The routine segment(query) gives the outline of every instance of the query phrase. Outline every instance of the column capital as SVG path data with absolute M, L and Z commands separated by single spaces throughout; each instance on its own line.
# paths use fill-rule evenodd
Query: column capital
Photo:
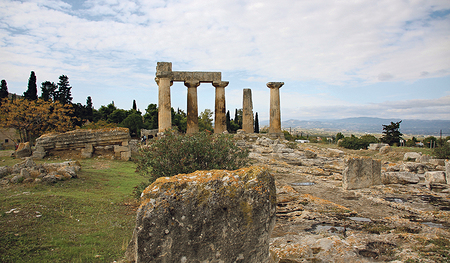
M 200 84 L 200 82 L 198 81 L 184 81 L 184 85 L 189 88 L 197 88 Z
M 215 81 L 211 84 L 215 87 L 218 88 L 224 88 L 230 83 L 227 81 Z
M 162 77 L 155 77 L 155 81 L 159 86 L 159 82 Z M 171 79 L 170 84 L 171 87 L 173 85 L 173 81 Z
M 274 89 L 278 89 L 282 87 L 284 84 L 284 82 L 269 82 L 266 84 L 268 88 Z

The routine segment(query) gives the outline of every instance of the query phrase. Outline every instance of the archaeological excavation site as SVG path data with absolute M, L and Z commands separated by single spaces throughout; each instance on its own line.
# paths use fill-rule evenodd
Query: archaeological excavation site
M 195 72 L 173 71 L 171 62 L 157 62 L 156 79 L 158 86 L 158 130 L 142 130 L 148 138 L 145 142 L 132 139 L 127 128 L 116 128 L 80 130 L 41 135 L 33 147 L 23 144 L 11 155 L 1 155 L 2 161 L 13 164 L 0 167 L 0 182 L 3 200 L 1 221 L 11 229 L 20 220 L 30 225 L 54 220 L 44 214 L 57 212 L 56 220 L 72 220 L 67 225 L 84 224 L 84 228 L 98 229 L 88 223 L 106 224 L 110 233 L 121 229 L 119 234 L 98 233 L 98 240 L 117 242 L 117 248 L 110 258 L 105 257 L 106 252 L 94 251 L 90 259 L 80 260 L 86 262 L 215 262 L 270 263 L 323 262 L 450 262 L 450 162 L 404 147 L 394 147 L 381 143 L 371 143 L 367 149 L 349 150 L 332 143 L 308 143 L 288 141 L 281 126 L 280 93 L 283 82 L 266 82 L 270 92 L 270 120 L 266 133 L 255 133 L 251 89 L 243 89 L 242 126 L 235 134 L 228 134 L 226 123 L 225 88 L 229 82 L 221 80 L 221 72 Z M 147 150 L 153 151 L 152 145 L 172 137 L 170 87 L 174 81 L 182 81 L 187 88 L 187 128 L 185 142 L 191 134 L 199 134 L 197 88 L 202 83 L 211 83 L 215 88 L 214 133 L 204 135 L 231 141 L 235 148 L 246 155 L 246 166 L 235 169 L 208 169 L 156 177 L 141 189 L 135 201 L 129 201 L 132 192 L 137 191 L 136 182 L 144 180 L 134 172 L 142 168 L 136 160 Z M 83 187 L 82 194 L 77 201 L 80 207 L 88 206 L 94 196 L 89 196 L 89 191 L 96 191 L 110 185 L 114 187 L 94 197 L 104 196 L 103 204 L 87 217 L 88 212 L 64 207 L 69 201 L 68 194 L 78 191 L 76 187 Z M 57 189 L 65 188 L 59 195 L 65 198 L 56 205 L 34 203 L 33 199 L 27 199 L 32 206 L 28 212 L 18 199 L 34 195 L 50 200 L 58 198 Z M 3 235 L 20 247 L 20 238 L 29 225 L 16 230 L 4 230 Z M 68 234 L 73 246 L 84 240 L 81 236 L 90 234 L 72 228 Z M 176 150 L 185 149 L 177 144 L 178 149 L 166 152 L 167 156 L 180 156 L 179 164 L 191 158 L 187 152 L 179 154 Z M 50 254 L 63 249 L 54 243 L 40 250 Z M 109 171 L 100 179 L 95 178 L 104 170 Z M 121 183 L 112 183 L 112 176 L 118 177 Z M 106 207 L 118 207 L 112 215 Z M 53 234 L 43 233 L 42 240 Z M 116 200 L 121 190 L 126 194 Z M 156 171 L 156 165 L 147 172 Z M 162 163 L 166 157 L 158 157 Z M 109 170 L 113 165 L 118 170 Z M 5 257 L 5 262 L 13 262 Z

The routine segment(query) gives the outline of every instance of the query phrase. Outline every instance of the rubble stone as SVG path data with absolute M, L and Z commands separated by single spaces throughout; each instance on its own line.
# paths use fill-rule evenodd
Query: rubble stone
M 418 175 L 414 173 L 406 172 L 385 172 L 387 173 L 382 173 L 382 183 L 385 184 L 415 184 L 419 183 L 420 179 Z
M 413 152 L 408 152 L 404 154 L 403 160 L 406 161 L 418 161 L 422 154 L 423 153 Z
M 14 154 L 16 158 L 20 158 L 27 157 L 31 156 L 32 152 L 31 150 L 31 146 L 29 142 L 25 142 L 27 143 L 19 143 L 19 145 L 17 149 Z
M 429 171 L 425 173 L 425 180 L 427 184 L 437 183 L 440 184 L 447 184 L 445 174 L 443 171 Z
M 382 183 L 381 178 L 381 160 L 374 160 L 370 158 L 364 157 L 353 157 L 345 160 L 345 168 L 343 174 L 343 188 L 347 190 L 365 188 L 376 185 L 380 185 Z

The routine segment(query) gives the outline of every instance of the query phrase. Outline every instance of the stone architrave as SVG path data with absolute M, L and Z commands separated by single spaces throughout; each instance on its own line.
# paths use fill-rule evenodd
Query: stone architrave
M 265 263 L 269 262 L 269 245 L 271 233 L 276 219 L 276 191 L 274 177 L 264 168 L 255 166 L 232 171 L 222 170 L 198 171 L 187 175 L 182 174 L 171 177 L 158 178 L 155 182 L 144 190 L 141 199 L 141 205 L 137 212 L 136 225 L 132 239 L 125 254 L 126 260 L 137 263 L 144 262 L 234 262 Z
M 284 84 L 284 82 L 268 82 L 266 87 L 270 88 L 270 118 L 269 135 L 273 136 L 277 136 L 281 134 L 282 134 L 281 127 L 281 121 L 280 100 L 280 95 L 279 90 Z
M 215 112 L 214 129 L 214 133 L 222 133 L 227 130 L 226 127 L 226 113 L 225 92 L 225 87 L 230 83 L 226 81 L 217 81 L 212 83 L 215 88 Z
M 244 89 L 243 92 L 243 104 L 242 129 L 247 133 L 254 133 L 254 128 L 253 109 L 252 98 L 251 89 Z
M 198 110 L 197 91 L 197 87 L 201 84 L 197 81 L 185 81 L 184 84 L 188 89 L 187 96 L 187 129 L 186 134 L 196 133 L 199 131 L 198 122 Z
M 382 184 L 381 171 L 381 161 L 372 159 L 367 157 L 355 157 L 353 158 L 349 158 L 345 160 L 345 168 L 343 174 L 343 189 L 349 190 L 353 189 L 357 189 L 366 188 L 374 185 L 378 185 Z
M 189 112 L 194 112 L 197 106 L 197 113 L 195 118 L 198 118 L 197 94 L 196 89 L 200 83 L 212 83 L 216 88 L 216 114 L 219 114 L 216 121 L 223 119 L 223 125 L 225 125 L 225 97 L 223 88 L 228 85 L 228 82 L 222 81 L 221 78 L 221 72 L 194 72 L 172 71 L 172 62 L 157 62 L 156 75 L 155 81 L 158 83 L 159 102 L 158 107 L 158 131 L 161 133 L 171 128 L 171 114 L 170 87 L 174 81 L 183 81 L 188 88 L 188 130 L 187 133 L 198 132 L 198 119 L 197 121 L 197 125 L 195 125 L 194 114 Z M 224 130 L 221 121 L 215 122 Z M 191 125 L 189 125 L 189 120 L 191 120 Z

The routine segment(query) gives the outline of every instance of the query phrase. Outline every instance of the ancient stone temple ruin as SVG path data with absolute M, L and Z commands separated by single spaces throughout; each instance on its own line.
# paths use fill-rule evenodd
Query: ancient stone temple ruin
M 279 90 L 284 84 L 284 82 L 268 82 L 266 87 L 270 88 L 270 118 L 269 135 L 272 137 L 282 137 L 284 138 L 283 134 L 281 130 L 281 122 L 280 99 Z
M 188 89 L 187 100 L 187 133 L 193 133 L 198 132 L 198 114 L 197 87 L 202 83 L 211 83 L 216 88 L 215 105 L 215 133 L 221 133 L 226 130 L 225 89 L 229 82 L 221 80 L 221 72 L 196 72 L 172 71 L 172 62 L 158 62 L 157 64 L 155 81 L 157 82 L 159 88 L 158 103 L 159 110 L 158 115 L 158 128 L 160 133 L 172 127 L 171 118 L 171 112 L 170 89 L 174 81 L 182 81 Z

